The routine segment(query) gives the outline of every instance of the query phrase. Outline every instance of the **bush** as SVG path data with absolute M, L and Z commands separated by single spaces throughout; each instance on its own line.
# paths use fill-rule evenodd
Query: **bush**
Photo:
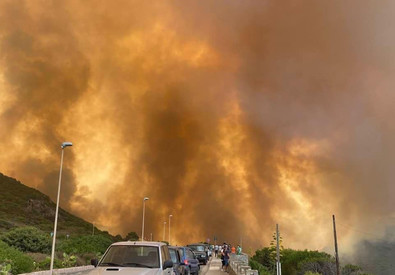
M 0 274 L 2 275 L 6 275 L 10 274 L 11 270 L 11 266 L 12 262 L 11 260 L 7 260 L 5 262 L 1 263 L 0 264 Z
M 69 255 L 65 253 L 63 253 L 62 267 L 66 268 L 68 267 L 72 267 L 76 266 L 76 262 L 77 260 L 76 256 L 72 255 Z
M 24 252 L 32 252 L 49 253 L 51 249 L 51 240 L 49 235 L 45 233 L 34 227 L 18 227 L 20 228 L 15 228 L 4 234 L 1 238 L 5 243 Z
M 0 242 L 0 266 L 1 264 L 3 269 L 4 268 L 10 267 L 10 272 L 13 274 L 28 273 L 33 271 L 34 269 L 33 259 L 25 255 L 20 251 L 7 245 L 7 244 L 1 241 Z
M 62 241 L 57 249 L 59 251 L 66 252 L 64 253 L 71 254 L 98 253 L 103 254 L 108 247 L 112 244 L 112 240 L 110 238 L 100 235 L 93 236 L 81 236 L 75 237 Z

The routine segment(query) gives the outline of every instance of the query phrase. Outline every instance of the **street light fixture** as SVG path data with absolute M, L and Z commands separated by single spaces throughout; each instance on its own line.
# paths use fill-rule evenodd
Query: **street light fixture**
M 61 154 L 61 160 L 60 169 L 58 186 L 57 199 L 55 217 L 54 228 L 52 246 L 51 255 L 50 270 L 50 274 L 52 275 L 53 273 L 53 268 L 55 249 L 56 236 L 57 228 L 58 212 L 61 184 L 62 168 L 63 164 L 64 148 L 72 146 L 72 143 L 70 142 L 63 142 L 61 146 L 62 151 Z
M 148 197 L 144 197 L 143 202 L 143 213 L 142 228 L 142 241 L 144 241 L 144 230 L 145 214 L 145 201 L 149 200 L 149 198 Z
M 171 230 L 170 232 L 171 228 L 171 217 L 174 216 L 170 214 L 169 217 L 169 246 L 171 242 Z

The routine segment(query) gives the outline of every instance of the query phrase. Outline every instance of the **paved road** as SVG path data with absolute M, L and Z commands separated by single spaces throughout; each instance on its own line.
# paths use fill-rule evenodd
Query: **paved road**
M 213 257 L 206 266 L 205 265 L 203 269 L 202 267 L 201 273 L 200 275 L 226 275 L 228 274 L 222 271 L 221 270 L 221 260 L 214 257 Z

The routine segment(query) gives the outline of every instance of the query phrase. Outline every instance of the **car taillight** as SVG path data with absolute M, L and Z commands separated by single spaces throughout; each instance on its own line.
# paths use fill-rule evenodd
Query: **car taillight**
M 186 264 L 188 264 L 188 260 L 186 258 L 184 261 L 184 264 L 188 265 Z

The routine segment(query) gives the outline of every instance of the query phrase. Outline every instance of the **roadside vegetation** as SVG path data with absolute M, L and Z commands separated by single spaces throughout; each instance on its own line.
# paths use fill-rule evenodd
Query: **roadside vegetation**
M 17 274 L 49 269 L 53 226 L 55 210 L 55 205 L 48 197 L 37 190 L 26 186 L 14 179 L 0 173 L 0 214 L 0 275 L 7 274 Z M 126 240 L 136 240 L 140 237 L 134 232 L 129 232 L 125 238 L 119 235 L 113 236 L 106 231 L 102 231 L 80 218 L 75 216 L 60 208 L 59 215 L 54 268 L 61 268 L 77 266 L 90 264 L 91 259 L 100 257 L 112 242 Z
M 331 255 L 324 252 L 304 250 L 285 249 L 282 244 L 282 239 L 280 239 L 280 253 L 282 274 L 291 275 L 336 275 L 336 267 L 335 258 Z M 254 255 L 250 258 L 249 263 L 252 269 L 258 270 L 259 275 L 272 275 L 276 274 L 276 238 L 273 234 L 273 239 L 269 246 L 256 251 Z M 347 264 L 341 268 L 341 274 L 344 275 L 372 275 L 371 274 L 364 272 L 361 267 L 355 265 Z
M 49 234 L 31 226 L 23 227 L 14 228 L 0 235 L 0 274 L 17 274 L 49 269 L 50 265 L 51 239 Z M 129 240 L 131 236 L 138 238 L 137 234 L 134 232 L 129 233 L 127 238 L 123 239 L 119 236 L 114 237 L 106 233 L 102 233 L 95 235 L 82 235 L 71 237 L 61 236 L 57 241 L 54 265 L 54 268 L 64 268 L 85 265 L 89 265 L 91 259 L 100 258 L 110 244 L 116 241 Z

